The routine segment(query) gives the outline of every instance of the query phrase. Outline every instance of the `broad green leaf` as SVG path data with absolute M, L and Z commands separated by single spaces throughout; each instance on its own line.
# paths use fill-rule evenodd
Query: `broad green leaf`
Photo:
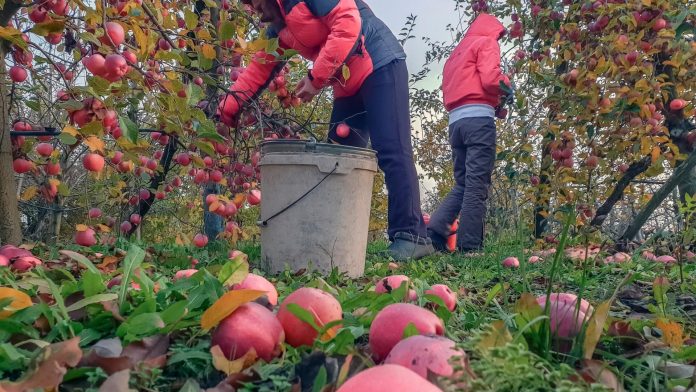
M 491 348 L 504 346 L 512 341 L 512 337 L 503 320 L 498 320 L 491 323 L 488 329 L 482 336 L 482 338 L 478 345 L 479 350 L 484 351 L 484 352 Z
M 179 390 L 179 392 L 201 392 L 201 388 L 197 381 L 196 381 L 192 379 L 188 379 L 184 385 Z M 171 362 L 169 362 L 168 365 L 171 365 Z M 210 356 L 207 357 L 210 358 Z
M 67 311 L 70 312 L 81 309 L 89 305 L 114 300 L 118 298 L 117 294 L 113 293 L 106 293 L 104 294 L 99 294 L 84 298 L 74 303 L 66 308 Z
M 242 282 L 249 274 L 249 266 L 245 256 L 239 256 L 223 265 L 223 266 L 218 274 L 219 281 L 225 286 L 231 286 Z
M 197 27 L 198 21 L 199 20 L 198 15 L 186 7 L 184 10 L 184 18 L 187 30 L 193 30 Z
M 188 312 L 187 306 L 189 301 L 182 300 L 184 301 L 179 301 L 171 305 L 166 309 L 160 313 L 162 319 L 166 325 L 172 324 L 178 321 L 185 316 Z
M 402 340 L 412 336 L 420 335 L 420 332 L 414 323 L 408 323 L 408 325 L 404 328 L 402 336 Z
M 288 311 L 289 311 L 299 319 L 304 322 L 308 324 L 318 332 L 322 329 L 316 324 L 314 315 L 309 311 L 305 309 L 299 305 L 294 303 L 289 303 L 287 306 Z
M 32 33 L 42 36 L 46 36 L 51 33 L 55 33 L 62 32 L 65 28 L 65 21 L 55 20 L 46 22 L 40 23 L 35 24 L 31 29 Z
M 321 366 L 316 377 L 315 378 L 312 389 L 312 392 L 322 392 L 327 382 L 327 372 L 325 366 Z
M 91 272 L 96 274 L 100 274 L 99 270 L 88 258 L 81 254 L 73 251 L 67 250 L 60 250 L 59 253 L 68 257 L 72 259 L 80 264 L 84 267 Z
M 151 336 L 155 334 L 165 327 L 165 325 L 159 313 L 146 313 L 128 318 L 125 322 L 121 324 L 117 330 L 117 335 L 122 338 L 123 338 L 126 343 L 139 340 L 144 337 Z
M 137 143 L 139 131 L 138 126 L 129 118 L 125 116 L 119 116 L 119 120 L 120 126 L 127 138 L 133 143 Z
M 84 296 L 88 297 L 104 292 L 106 289 L 101 273 L 96 273 L 91 271 L 87 271 L 82 274 L 82 276 L 80 280 L 82 284 Z
M 232 39 L 235 34 L 235 24 L 231 21 L 228 20 L 223 22 L 220 28 L 220 40 L 225 41 L 231 39 Z
M 119 308 L 123 308 L 126 298 L 126 294 L 130 287 L 130 282 L 135 270 L 139 267 L 143 260 L 145 255 L 144 251 L 136 245 L 131 245 L 131 246 L 123 262 L 123 270 L 120 288 L 119 291 Z

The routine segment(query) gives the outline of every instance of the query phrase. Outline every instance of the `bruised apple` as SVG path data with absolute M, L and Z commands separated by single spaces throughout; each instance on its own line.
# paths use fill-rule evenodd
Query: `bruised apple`
M 336 392 L 441 392 L 441 389 L 432 384 L 404 366 L 389 364 L 373 367 L 358 373 L 346 381 Z
M 449 311 L 453 311 L 456 307 L 457 294 L 450 289 L 447 285 L 441 284 L 436 284 L 431 287 L 431 289 L 425 291 L 425 294 L 429 294 L 434 295 L 442 299 L 445 305 Z
M 407 287 L 410 286 L 410 280 L 407 276 L 403 275 L 392 275 L 384 278 L 380 280 L 377 284 L 375 288 L 375 292 L 380 294 L 387 293 L 391 293 L 391 291 L 398 289 L 406 281 Z M 415 301 L 417 298 L 417 294 L 415 290 L 409 288 L 405 295 L 405 299 L 409 301 Z
M 263 277 L 252 273 L 249 273 L 244 280 L 240 283 L 233 285 L 232 290 L 243 289 L 247 289 L 263 291 L 267 292 L 266 296 L 270 305 L 273 306 L 277 305 L 278 301 L 278 294 L 276 289 L 274 285 L 269 281 Z
M 250 350 L 255 350 L 257 357 L 269 362 L 281 353 L 281 347 L 285 337 L 283 328 L 272 312 L 266 308 L 253 302 L 242 305 L 220 323 L 212 334 L 211 347 L 218 345 L 227 359 L 234 360 L 242 357 Z
M 97 241 L 95 235 L 95 231 L 91 228 L 87 228 L 87 230 L 75 232 L 74 241 L 77 245 L 88 247 L 95 245 Z
M 190 277 L 199 271 L 196 269 L 187 269 L 185 270 L 181 270 L 176 272 L 174 276 L 173 281 L 176 281 Z
M 317 337 L 318 333 L 312 326 L 296 317 L 288 308 L 288 304 L 295 304 L 306 310 L 314 316 L 314 320 L 317 326 L 321 328 L 328 323 L 338 320 L 342 320 L 342 309 L 340 303 L 331 295 L 319 289 L 313 288 L 303 287 L 288 295 L 281 304 L 278 312 L 277 317 L 284 329 L 287 343 L 294 347 L 307 346 L 312 346 L 314 341 Z M 332 330 L 337 330 L 340 326 L 335 326 Z
M 372 323 L 369 333 L 369 345 L 372 351 L 373 357 L 377 363 L 383 360 L 397 343 L 402 340 L 404 331 L 409 324 L 413 324 L 420 334 L 431 335 L 444 335 L 444 326 L 442 321 L 434 314 L 427 310 L 412 304 L 402 303 L 398 303 L 389 305 L 380 311 L 376 316 Z

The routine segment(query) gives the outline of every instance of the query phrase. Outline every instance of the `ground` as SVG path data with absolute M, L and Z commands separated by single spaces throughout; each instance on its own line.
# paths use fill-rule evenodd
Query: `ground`
M 376 313 L 387 304 L 399 301 L 399 293 L 378 297 L 372 290 L 379 278 L 397 273 L 409 276 L 418 295 L 418 305 L 434 307 L 424 291 L 434 284 L 443 283 L 459 293 L 458 306 L 451 314 L 441 307 L 434 310 L 445 320 L 446 334 L 467 352 L 475 379 L 441 380 L 440 385 L 447 390 L 461 390 L 464 381 L 471 390 L 508 391 L 539 390 L 603 390 L 656 391 L 688 386 L 696 357 L 694 341 L 696 306 L 696 264 L 670 267 L 635 256 L 629 262 L 605 265 L 601 260 L 573 261 L 565 257 L 546 257 L 542 263 L 528 264 L 530 242 L 509 235 L 490 242 L 481 256 L 439 255 L 396 265 L 385 258 L 386 243 L 370 243 L 365 277 L 351 280 L 335 273 L 323 278 L 312 274 L 285 274 L 269 278 L 276 286 L 281 298 L 300 287 L 319 287 L 334 295 L 343 304 L 344 326 L 332 341 L 315 343 L 315 354 L 308 356 L 310 350 L 287 347 L 282 356 L 269 364 L 258 363 L 234 380 L 241 391 L 297 390 L 302 379 L 302 390 L 312 391 L 333 383 L 338 375 L 330 369 L 344 365 L 347 357 L 353 360 L 346 367 L 349 375 L 371 364 L 367 350 L 369 324 Z M 15 275 L 5 268 L 0 278 L 3 286 L 13 286 L 46 304 L 26 309 L 0 322 L 1 355 L 15 359 L 16 366 L 0 365 L 2 379 L 18 379 L 43 345 L 79 336 L 84 356 L 79 364 L 68 371 L 61 388 L 65 390 L 96 390 L 115 369 L 130 368 L 130 387 L 150 391 L 193 391 L 220 386 L 226 376 L 214 367 L 210 349 L 210 333 L 200 329 L 201 314 L 224 292 L 218 278 L 231 272 L 226 248 L 217 243 L 204 250 L 170 246 L 147 247 L 148 254 L 142 266 L 150 279 L 138 280 L 142 290 L 121 290 L 120 286 L 104 286 L 114 276 L 125 274 L 131 261 L 120 252 L 104 249 L 102 255 L 76 248 L 96 265 L 101 274 L 94 274 L 56 249 L 35 248 L 33 253 L 41 255 L 49 269 L 31 276 Z M 524 293 L 543 296 L 551 284 L 551 292 L 571 292 L 587 299 L 600 314 L 601 304 L 615 295 L 592 360 L 583 359 L 590 330 L 586 330 L 573 343 L 544 338 L 539 322 L 520 317 L 532 312 L 523 305 Z M 115 365 L 112 358 L 93 356 L 98 347 L 105 351 L 117 336 L 125 348 L 119 360 L 131 355 L 129 366 Z M 171 279 L 176 271 L 190 267 L 190 256 L 200 261 L 196 268 L 209 271 L 172 284 Z M 251 271 L 264 274 L 256 268 L 260 250 L 257 244 L 239 244 L 238 248 L 248 255 Z M 520 268 L 504 268 L 501 260 L 513 255 L 520 260 Z M 87 297 L 95 300 L 74 305 Z

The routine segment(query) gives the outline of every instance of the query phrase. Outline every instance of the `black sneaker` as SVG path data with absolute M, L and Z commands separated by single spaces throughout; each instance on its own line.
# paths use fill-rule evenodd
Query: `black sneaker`
M 408 233 L 401 232 L 395 234 L 394 239 L 388 250 L 391 257 L 397 261 L 404 261 L 408 259 L 418 259 L 435 253 L 435 250 L 430 239 L 413 235 Z
M 433 248 L 437 251 L 442 252 L 448 252 L 446 241 L 446 238 L 440 234 L 436 232 L 431 229 L 427 229 L 427 235 L 431 240 Z

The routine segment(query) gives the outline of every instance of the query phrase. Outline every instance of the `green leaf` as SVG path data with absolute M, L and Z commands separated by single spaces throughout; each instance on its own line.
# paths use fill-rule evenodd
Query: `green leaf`
M 202 139 L 206 139 L 214 141 L 221 143 L 225 143 L 225 139 L 220 135 L 216 132 L 201 132 L 203 133 L 198 133 L 197 136 Z
M 410 323 L 404 328 L 403 333 L 403 339 L 405 339 L 412 336 L 420 335 L 420 331 L 417 328 L 413 323 Z
M 89 87 L 92 87 L 95 93 L 99 95 L 103 95 L 109 93 L 110 82 L 103 78 L 97 76 L 87 77 L 87 82 Z
M 325 366 L 321 366 L 315 379 L 313 384 L 312 391 L 313 392 L 321 392 L 324 388 L 326 386 L 327 380 L 327 372 Z
M 84 107 L 84 105 L 82 102 L 74 100 L 67 100 L 69 101 L 61 102 L 57 103 L 57 106 L 63 109 L 71 111 L 74 110 L 78 110 Z
M 243 256 L 239 256 L 234 259 L 226 263 L 221 269 L 218 274 L 218 279 L 224 286 L 234 285 L 243 281 L 249 273 L 249 265 Z
M 211 156 L 215 156 L 216 154 L 214 149 L 211 143 L 206 142 L 198 140 L 193 142 L 193 144 L 206 154 Z
M 70 189 L 67 184 L 62 182 L 58 186 L 58 193 L 61 197 L 62 196 L 66 197 L 70 195 Z
M 117 335 L 122 338 L 127 343 L 138 340 L 144 337 L 154 335 L 160 331 L 165 325 L 159 313 L 144 313 L 130 318 L 120 325 L 117 331 Z
M 8 371 L 22 369 L 26 364 L 28 358 L 18 351 L 12 344 L 8 343 L 2 343 L 0 346 L 0 371 Z
M 145 253 L 141 248 L 136 245 L 131 245 L 131 246 L 123 262 L 123 270 L 121 284 L 119 291 L 119 307 L 122 309 L 126 299 L 126 294 L 130 287 L 129 284 L 135 269 L 138 268 L 144 259 Z
M 225 41 L 231 39 L 235 34 L 235 25 L 233 22 L 228 20 L 223 22 L 220 28 L 220 39 L 221 41 Z
M 96 274 L 100 274 L 100 272 L 92 262 L 88 258 L 83 255 L 73 251 L 67 250 L 60 250 L 59 253 L 68 257 L 79 263 L 89 271 Z
M 193 30 L 197 27 L 199 18 L 198 19 L 198 15 L 186 7 L 184 10 L 184 18 L 187 30 Z
M 588 125 L 586 129 L 588 138 L 591 139 L 592 139 L 595 133 L 595 127 L 592 125 Z
M 61 133 L 58 137 L 61 143 L 62 143 L 69 146 L 74 144 L 77 143 L 77 139 L 73 136 L 69 134 L 65 133 Z
M 120 126 L 129 140 L 134 143 L 137 143 L 139 130 L 137 125 L 129 118 L 125 116 L 119 116 L 119 120 Z
M 103 302 L 107 302 L 118 298 L 117 294 L 113 293 L 107 293 L 103 294 L 99 294 L 84 298 L 74 303 L 66 308 L 67 311 L 70 312 L 81 309 L 89 305 Z
M 168 308 L 161 312 L 161 317 L 165 324 L 170 325 L 178 321 L 184 317 L 188 311 L 187 306 L 189 301 L 183 300 L 184 301 L 179 301 L 169 306 Z
M 30 31 L 38 35 L 42 36 L 46 36 L 51 33 L 55 33 L 62 32 L 65 28 L 65 21 L 55 20 L 52 21 L 35 24 Z
M 190 379 L 188 379 L 184 385 L 183 385 L 179 391 L 180 392 L 200 392 L 201 390 L 200 386 L 197 381 Z
M 287 304 L 287 309 L 300 320 L 308 324 L 314 328 L 319 333 L 321 329 L 317 325 L 315 321 L 314 316 L 307 310 L 303 308 L 299 305 L 294 303 Z
M 196 359 L 209 362 L 213 359 L 209 352 L 197 351 L 185 351 L 183 352 L 178 352 L 172 355 L 167 362 L 167 366 L 171 366 L 177 363 L 182 362 L 188 362 L 189 360 Z
M 106 290 L 106 285 L 105 285 L 101 274 L 90 271 L 86 271 L 86 272 L 82 274 L 81 283 L 82 281 L 83 292 L 86 298 L 103 292 Z
M 40 105 L 38 101 L 30 100 L 29 101 L 25 101 L 24 104 L 29 108 L 35 111 L 40 111 Z

